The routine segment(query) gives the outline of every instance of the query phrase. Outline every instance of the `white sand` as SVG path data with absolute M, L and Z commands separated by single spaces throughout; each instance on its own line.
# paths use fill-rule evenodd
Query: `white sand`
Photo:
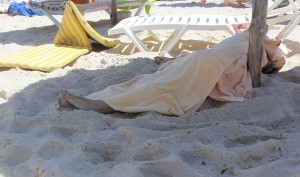
M 119 83 L 130 79 L 135 75 L 154 72 L 158 67 L 153 61 L 153 57 L 159 55 L 158 50 L 161 44 L 150 40 L 148 44 L 153 46 L 153 52 L 141 53 L 136 50 L 126 36 L 121 36 L 122 44 L 110 50 L 97 45 L 91 53 L 81 57 L 65 68 L 48 73 L 18 69 L 0 69 L 0 176 L 7 177 L 88 177 L 201 177 L 233 176 L 244 177 L 300 177 L 300 50 L 299 37 L 300 27 L 298 26 L 284 42 L 292 51 L 282 71 L 275 75 L 262 75 L 262 87 L 254 89 L 254 97 L 242 103 L 221 103 L 208 99 L 200 108 L 198 112 L 192 112 L 180 117 L 170 117 L 155 113 L 128 114 L 118 113 L 105 115 L 89 111 L 58 109 L 56 97 L 60 89 L 66 89 L 76 94 L 84 96 L 113 84 Z M 8 56 L 43 44 L 52 43 L 58 29 L 45 16 L 29 18 L 18 16 L 11 17 L 0 13 L 0 57 Z M 247 13 L 251 10 L 234 6 L 224 7 L 218 4 L 209 3 L 203 6 L 189 1 L 160 1 L 151 11 L 153 15 L 174 14 L 208 13 L 239 14 Z M 182 50 L 195 50 L 207 48 L 230 36 L 227 32 L 193 31 L 187 33 L 168 55 L 175 56 Z M 86 14 L 85 16 L 100 34 L 107 35 L 107 29 L 111 28 L 108 15 L 103 12 Z M 270 32 L 275 35 L 284 25 L 280 23 Z M 162 39 L 171 32 L 158 31 Z M 147 33 L 140 33 L 141 37 L 145 38 Z

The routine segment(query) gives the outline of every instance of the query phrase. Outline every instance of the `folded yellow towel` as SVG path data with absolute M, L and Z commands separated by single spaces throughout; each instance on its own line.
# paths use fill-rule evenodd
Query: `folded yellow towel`
M 57 34 L 54 40 L 54 44 L 48 44 L 33 48 L 27 51 L 22 52 L 18 54 L 0 59 L 0 67 L 17 67 L 45 71 L 52 71 L 56 69 L 61 68 L 80 56 L 85 54 L 91 51 L 92 49 L 89 39 L 90 38 L 95 41 L 98 42 L 107 47 L 112 47 L 116 46 L 120 41 L 115 39 L 106 38 L 97 33 L 86 21 L 81 14 L 74 3 L 70 1 L 68 1 L 65 9 L 63 19 Z

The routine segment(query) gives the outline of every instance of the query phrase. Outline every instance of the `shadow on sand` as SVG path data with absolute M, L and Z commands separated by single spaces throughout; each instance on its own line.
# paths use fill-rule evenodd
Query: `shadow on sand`
M 211 42 L 207 41 L 195 40 L 179 40 L 173 48 L 168 52 L 172 57 L 176 57 L 177 56 L 184 50 L 190 51 L 194 51 L 212 48 L 216 43 Z M 137 52 L 140 52 L 133 43 L 122 43 L 120 44 L 114 48 L 106 52 L 111 53 L 118 53 L 124 55 L 130 55 Z M 150 50 L 152 52 L 159 52 L 168 41 L 155 41 L 150 37 L 148 37 L 142 40 Z
M 192 7 L 201 7 L 206 8 L 221 7 L 225 7 L 229 6 L 233 8 L 245 8 L 245 6 L 237 5 L 239 4 L 234 4 L 230 3 L 229 5 L 225 5 L 222 3 L 209 3 L 211 2 L 206 3 L 190 2 L 177 2 L 175 3 L 170 4 L 168 3 L 169 4 L 165 3 L 167 4 L 162 3 L 157 6 L 162 7 L 177 7 L 181 8 Z
M 0 44 L 8 44 L 15 43 L 21 45 L 33 46 L 37 46 L 45 44 L 49 44 L 53 43 L 55 37 L 58 31 L 58 27 L 54 25 L 49 25 L 51 26 L 33 27 L 22 30 L 13 30 L 13 29 L 7 32 L 1 32 L 0 35 Z M 112 27 L 110 24 L 110 20 L 101 20 L 97 22 L 92 21 L 94 22 L 88 21 L 88 22 L 98 33 L 104 36 L 107 36 L 107 30 L 111 28 Z M 101 29 L 101 31 L 97 31 L 97 29 Z
M 58 111 L 57 96 L 59 92 L 63 89 L 69 90 L 71 92 L 78 95 L 85 96 L 94 92 L 102 90 L 110 85 L 116 84 L 122 82 L 132 79 L 135 75 L 148 74 L 155 72 L 158 66 L 151 58 L 133 58 L 128 64 L 121 66 L 113 66 L 103 69 L 92 70 L 80 69 L 76 69 L 69 71 L 65 76 L 43 79 L 30 85 L 11 96 L 7 101 L 0 106 L 0 117 L 6 117 L 8 112 L 3 110 L 11 110 L 10 115 L 11 113 L 12 118 L 16 116 L 33 116 L 39 114 L 47 114 L 47 110 L 42 109 L 53 109 L 53 111 Z M 44 75 L 51 75 L 51 73 L 44 73 Z M 6 71 L 9 69 L 3 69 L 0 71 Z M 31 72 L 30 70 L 25 72 Z
M 189 2 L 175 2 L 177 3 L 168 4 L 170 3 L 166 4 L 162 3 L 157 6 L 162 7 L 179 7 L 183 8 L 190 7 L 203 7 L 207 8 L 218 7 L 224 7 L 224 5 L 223 4 L 209 3 L 205 3 Z

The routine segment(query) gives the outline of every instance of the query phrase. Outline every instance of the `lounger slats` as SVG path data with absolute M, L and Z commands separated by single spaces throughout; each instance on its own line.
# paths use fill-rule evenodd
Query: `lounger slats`
M 137 17 L 143 20 L 137 20 L 132 18 L 128 18 L 123 20 L 117 25 L 108 31 L 109 35 L 124 33 L 126 28 L 126 33 L 134 34 L 140 31 L 150 31 L 151 37 L 156 35 L 150 30 L 169 29 L 175 30 L 174 31 L 171 36 L 169 41 L 161 50 L 167 51 L 171 49 L 176 43 L 182 37 L 186 31 L 191 30 L 207 30 L 211 31 L 216 30 L 223 30 L 228 31 L 231 35 L 235 35 L 236 33 L 235 25 L 242 24 L 247 26 L 250 25 L 252 19 L 250 15 L 232 16 L 220 15 L 216 15 L 195 14 L 187 16 L 166 16 L 144 17 Z M 286 6 L 278 8 L 278 5 L 284 0 L 277 0 L 274 4 L 270 5 L 268 9 L 268 13 L 267 22 L 269 27 L 271 27 L 277 23 L 278 23 L 290 20 L 294 21 L 294 23 L 290 23 L 288 28 L 283 32 L 282 39 L 299 23 L 300 19 L 300 0 L 289 0 L 289 4 Z M 139 39 L 133 35 L 131 35 L 130 38 L 135 44 L 143 44 L 143 42 Z M 149 50 L 144 50 L 145 46 L 139 45 L 138 48 L 142 51 L 147 51 Z M 158 39 L 157 35 L 155 38 Z
M 200 25 L 206 25 L 208 20 L 208 17 L 206 16 L 202 16 L 204 17 L 200 17 L 198 23 Z
M 195 16 L 191 16 L 189 22 L 190 25 L 196 25 L 198 22 L 199 17 Z
M 225 17 L 224 16 L 220 16 L 218 19 L 218 22 L 221 24 L 226 24 Z
M 171 21 L 170 23 L 173 24 L 171 25 L 178 24 L 180 21 L 180 17 L 176 16 L 174 16 Z
M 236 17 L 235 18 L 235 19 L 238 25 L 239 24 L 244 24 L 248 22 L 246 21 L 245 17 L 238 16 Z
M 190 19 L 189 21 L 190 17 L 186 16 L 182 16 L 184 17 L 181 17 L 180 24 L 184 25 L 189 24 L 189 23 Z
M 134 26 L 135 25 L 137 26 L 144 25 L 144 23 L 146 20 L 146 18 L 138 18 L 139 19 L 135 22 Z
M 143 24 L 140 24 L 146 26 L 150 24 L 154 21 L 154 17 L 147 17 L 145 21 L 144 20 Z M 144 16 L 144 18 L 145 18 L 145 17 Z
M 128 21 L 125 21 L 123 20 L 119 22 L 118 25 L 119 26 L 124 26 L 128 25 Z M 133 21 L 135 20 L 133 19 L 137 17 L 134 17 L 133 17 L 132 20 Z
M 156 25 L 161 23 L 162 19 L 162 17 L 155 17 L 155 19 L 150 23 L 152 24 L 156 24 Z
M 208 19 L 208 24 L 213 25 L 219 25 L 218 22 L 217 18 L 218 20 L 218 17 L 214 16 L 213 17 Z
M 232 17 L 227 17 L 228 24 L 236 24 L 235 18 L 231 16 Z
M 126 22 L 126 26 L 134 26 L 138 21 L 139 20 L 141 19 L 139 18 L 134 18 L 134 20 L 132 20 L 127 23 Z

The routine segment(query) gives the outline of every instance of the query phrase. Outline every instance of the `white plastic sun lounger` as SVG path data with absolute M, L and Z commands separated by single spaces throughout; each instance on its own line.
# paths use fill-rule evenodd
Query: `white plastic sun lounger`
M 140 51 L 150 51 L 137 36 L 135 33 L 141 31 L 147 30 L 170 29 L 174 29 L 174 31 L 169 38 L 171 37 L 171 40 L 164 46 L 163 51 L 169 51 L 178 41 L 186 31 L 191 30 L 226 30 L 232 35 L 236 34 L 235 30 L 232 25 L 243 24 L 250 24 L 251 16 L 222 16 L 212 15 L 208 16 L 200 15 L 193 15 L 189 16 L 162 16 L 140 17 L 134 17 L 128 18 L 123 20 L 114 27 L 108 30 L 108 35 L 112 35 L 125 33 L 132 41 Z M 158 40 L 154 33 L 150 31 L 150 33 L 154 38 Z
M 64 11 L 64 7 L 66 2 L 66 0 L 58 0 L 40 1 L 29 0 L 27 4 L 28 8 L 30 8 L 42 11 L 55 25 L 59 27 L 61 23 L 52 15 L 63 15 Z M 111 4 L 111 0 L 97 0 L 96 2 L 92 2 L 84 4 L 75 4 L 83 16 L 85 13 L 98 11 L 103 10 L 109 13 L 111 9 L 110 4 Z M 137 0 L 129 0 L 131 1 L 119 2 L 117 0 L 117 6 L 118 8 L 122 8 L 126 7 L 126 10 L 130 10 L 133 7 L 138 7 L 134 15 L 135 16 L 140 16 L 145 8 L 145 6 L 151 6 L 155 3 L 149 1 Z
M 273 0 L 268 0 L 269 5 L 268 10 L 268 18 L 267 20 L 268 26 L 272 27 L 273 26 L 277 23 L 283 22 L 285 21 L 289 21 L 289 22 L 284 28 L 276 37 L 277 40 L 283 41 L 292 31 L 300 22 L 300 0 L 279 0 L 275 1 Z M 248 2 L 248 7 L 252 7 L 252 2 Z
M 114 27 L 108 30 L 108 35 L 125 34 L 128 36 L 140 51 L 149 51 L 145 44 L 140 40 L 136 34 L 138 32 L 148 30 L 155 40 L 160 40 L 151 30 L 167 29 L 174 29 L 174 31 L 169 38 L 170 38 L 169 42 L 162 48 L 162 51 L 168 51 L 172 49 L 187 30 L 223 30 L 228 31 L 231 35 L 235 35 L 236 31 L 232 26 L 242 24 L 249 25 L 251 21 L 251 15 L 237 16 L 213 15 L 206 15 L 198 14 L 200 15 L 180 16 L 162 16 L 140 17 L 133 17 L 125 19 L 120 22 Z M 274 8 L 283 0 L 279 0 L 275 4 L 271 5 L 268 10 L 268 18 L 267 22 L 270 27 L 278 23 L 290 20 L 293 25 L 290 25 L 289 29 L 283 34 L 287 35 L 287 32 L 289 32 L 296 26 L 299 13 L 300 0 L 293 1 L 293 4 L 286 6 L 284 10 L 276 9 Z

